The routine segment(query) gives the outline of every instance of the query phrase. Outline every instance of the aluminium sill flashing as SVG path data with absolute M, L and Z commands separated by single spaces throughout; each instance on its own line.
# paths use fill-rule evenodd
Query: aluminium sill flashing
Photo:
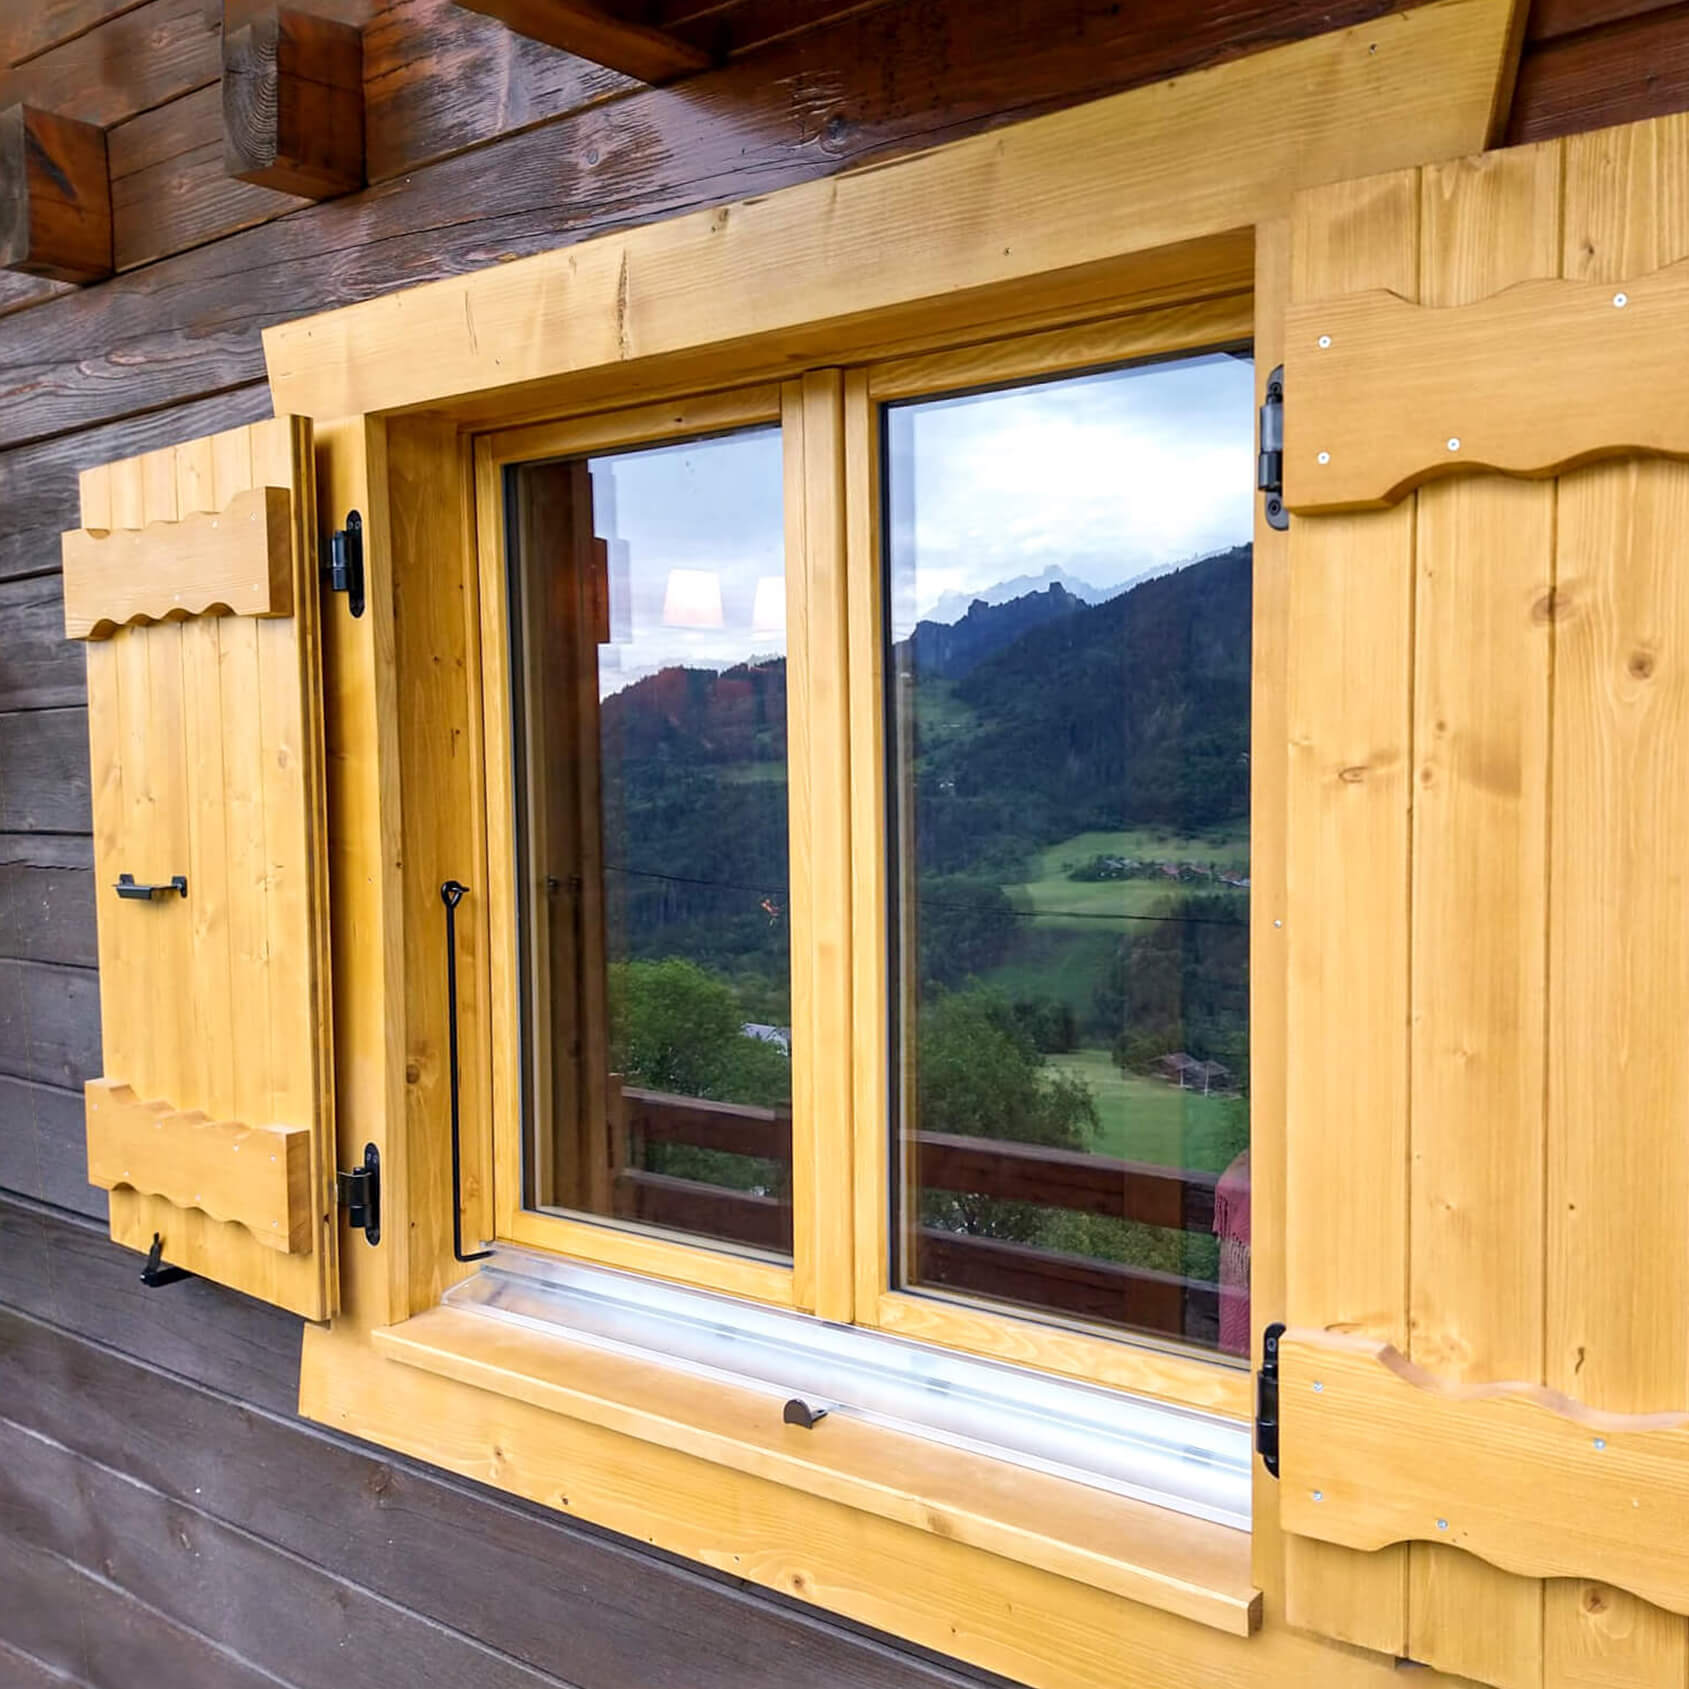
M 1245 1532 L 1251 1523 L 1251 1427 L 1220 1416 L 960 1353 L 897 1336 L 502 1245 L 480 1272 L 446 1292 L 445 1305 L 783 1399 L 796 1396 L 815 1406 Z

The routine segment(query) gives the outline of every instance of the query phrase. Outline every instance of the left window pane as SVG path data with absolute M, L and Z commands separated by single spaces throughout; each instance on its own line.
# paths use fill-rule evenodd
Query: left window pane
M 526 1204 L 791 1258 L 791 1077 L 786 630 L 781 438 L 774 426 L 629 451 L 511 466 L 505 484 L 515 730 Z

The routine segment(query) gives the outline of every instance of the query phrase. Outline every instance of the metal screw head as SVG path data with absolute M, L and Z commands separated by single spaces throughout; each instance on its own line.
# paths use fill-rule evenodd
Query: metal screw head
M 1317 455 L 1317 461 L 1321 466 L 1329 464 L 1330 460 L 1330 453 L 1327 451 L 1320 451 Z
M 1450 437 L 1447 442 L 1447 449 L 1452 452 L 1458 451 L 1461 447 L 1461 440 L 1457 437 Z
M 1322 349 L 1328 349 L 1331 344 L 1331 337 L 1328 335 L 1321 335 L 1318 339 L 1318 346 Z
M 1628 303 L 1628 295 L 1622 291 L 1614 294 L 1612 303 L 1617 308 L 1624 308 Z
M 1323 1393 L 1323 1381 L 1313 1381 L 1312 1388 L 1315 1393 Z
M 1273 923 L 1275 928 L 1282 928 L 1283 924 L 1282 919 L 1275 919 Z
M 1606 1441 L 1604 1437 L 1597 1436 L 1593 1440 L 1593 1447 L 1598 1451 L 1604 1450 L 1606 1446 Z
M 1449 1528 L 1447 1520 L 1443 1518 L 1439 1518 L 1436 1522 L 1438 1531 L 1445 1531 Z
M 1316 1503 L 1324 1502 L 1323 1491 L 1315 1489 L 1312 1493 L 1312 1501 Z

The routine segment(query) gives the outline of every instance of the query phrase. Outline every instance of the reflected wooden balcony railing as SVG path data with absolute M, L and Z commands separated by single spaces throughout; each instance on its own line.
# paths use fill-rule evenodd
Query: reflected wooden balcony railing
M 925 1224 L 916 1233 L 915 1280 L 921 1285 L 1213 1345 L 1222 1297 L 1241 1293 L 1211 1280 L 1129 1262 L 1055 1250 L 972 1231 Z M 672 1145 L 731 1154 L 779 1166 L 778 1191 L 789 1187 L 790 1117 L 774 1109 L 701 1100 L 627 1086 L 621 1092 L 626 1164 L 614 1170 L 615 1209 L 623 1219 L 706 1234 L 755 1248 L 789 1252 L 793 1235 L 790 1201 L 775 1190 L 732 1186 L 648 1168 L 649 1146 Z M 918 1133 L 915 1140 L 921 1191 L 1062 1210 L 1208 1238 L 1213 1237 L 1217 1173 L 1172 1169 L 1077 1151 L 992 1139 Z

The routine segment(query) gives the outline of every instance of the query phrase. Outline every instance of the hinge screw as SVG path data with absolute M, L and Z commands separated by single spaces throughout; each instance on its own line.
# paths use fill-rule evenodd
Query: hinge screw
M 1330 453 L 1327 451 L 1320 451 L 1317 455 L 1317 460 L 1320 465 L 1325 465 L 1330 463 Z
M 1450 437 L 1447 442 L 1447 449 L 1452 452 L 1457 452 L 1461 447 L 1461 440 L 1457 437 Z
M 1322 349 L 1328 349 L 1331 344 L 1331 337 L 1328 335 L 1321 335 L 1318 340 L 1318 346 Z
M 1436 1522 L 1438 1531 L 1446 1531 L 1448 1528 L 1448 1521 L 1444 1518 L 1439 1518 Z
M 1617 308 L 1624 308 L 1628 303 L 1628 295 L 1622 291 L 1617 293 L 1613 297 L 1613 305 Z

